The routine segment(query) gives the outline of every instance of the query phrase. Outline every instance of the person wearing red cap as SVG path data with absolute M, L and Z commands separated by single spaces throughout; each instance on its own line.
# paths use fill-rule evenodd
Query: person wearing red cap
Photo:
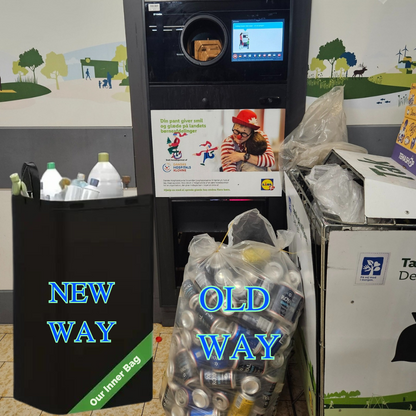
M 256 112 L 246 109 L 239 111 L 237 117 L 231 117 L 234 124 L 232 130 L 233 134 L 225 138 L 221 146 L 221 160 L 223 172 L 235 172 L 242 169 L 237 168 L 243 163 L 248 163 L 261 169 L 258 170 L 265 170 L 275 165 L 275 161 L 274 154 L 269 142 L 266 134 L 258 129 L 261 127 L 258 124 Z M 248 152 L 247 147 L 247 142 L 252 139 L 254 130 L 262 135 L 267 142 L 267 147 L 265 152 L 260 155 L 253 155 Z

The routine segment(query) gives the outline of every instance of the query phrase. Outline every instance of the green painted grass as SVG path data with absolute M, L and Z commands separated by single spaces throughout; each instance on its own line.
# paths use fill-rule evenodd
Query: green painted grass
M 410 89 L 412 83 L 416 83 L 416 74 L 402 74 L 394 73 L 396 74 L 388 73 L 380 73 L 369 78 L 370 81 L 378 83 L 384 85 L 406 87 L 404 88 Z
M 371 409 L 364 409 L 368 402 L 370 403 L 370 407 L 373 408 L 378 407 L 376 404 L 377 399 L 374 397 L 338 398 L 331 398 L 325 397 L 324 401 L 326 406 L 328 406 L 332 403 L 335 408 L 342 408 L 344 412 L 344 408 L 354 409 L 360 408 L 366 411 Z M 416 391 L 399 394 L 391 395 L 384 395 L 383 398 L 386 402 L 391 411 L 408 410 L 411 404 L 416 412 Z M 384 411 L 386 409 L 383 409 L 383 415 L 385 414 Z
M 385 85 L 369 81 L 368 78 L 340 78 L 336 79 L 326 78 L 321 78 L 319 79 L 308 79 L 307 88 L 307 95 L 313 97 L 319 97 L 330 90 L 337 85 L 345 85 L 345 90 L 344 99 L 353 99 L 373 97 L 388 94 L 409 90 L 411 86 L 395 85 Z
M 36 97 L 48 94 L 52 91 L 41 85 L 25 82 L 15 82 L 13 83 L 2 83 L 2 90 L 14 90 L 15 93 L 0 93 L 0 102 L 14 101 L 23 99 Z
M 340 413 L 340 409 L 325 409 L 324 414 L 327 416 L 340 416 L 338 415 L 347 416 L 391 416 L 412 415 L 415 413 L 409 413 L 409 410 L 389 409 L 379 409 L 381 408 L 373 409 L 346 409 L 344 407 Z

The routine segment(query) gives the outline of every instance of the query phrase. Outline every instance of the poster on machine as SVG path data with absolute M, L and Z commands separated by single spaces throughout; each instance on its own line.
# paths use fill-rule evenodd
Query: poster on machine
M 338 415 L 341 410 L 344 416 L 398 416 L 416 410 L 416 306 L 415 302 L 416 284 L 416 262 L 415 249 L 416 237 L 414 231 L 389 230 L 385 231 L 335 231 L 331 233 L 328 252 L 325 337 L 325 415 Z
M 230 110 L 152 110 L 151 118 L 156 197 L 271 197 L 281 196 L 281 188 L 280 175 L 276 167 L 275 153 L 284 137 L 284 125 L 285 109 L 248 109 Z

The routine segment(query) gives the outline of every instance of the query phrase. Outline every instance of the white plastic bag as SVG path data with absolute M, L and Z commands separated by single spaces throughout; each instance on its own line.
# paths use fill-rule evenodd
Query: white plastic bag
M 312 168 L 313 166 L 318 165 L 324 163 L 325 159 L 332 149 L 343 150 L 354 152 L 367 154 L 368 150 L 360 146 L 349 143 L 343 142 L 327 142 L 329 143 L 324 143 L 311 147 L 306 151 L 300 154 L 297 164 L 300 166 Z
M 315 165 L 322 158 L 321 153 L 324 152 L 324 157 L 329 153 L 332 148 L 329 144 L 339 142 L 345 143 L 348 142 L 346 119 L 343 107 L 344 86 L 339 86 L 334 88 L 327 93 L 318 98 L 307 110 L 299 126 L 288 135 L 282 144 L 279 151 L 279 170 L 287 170 L 297 165 L 311 167 Z M 343 150 L 350 150 L 354 151 L 353 148 L 345 149 Z
M 342 168 L 338 165 L 324 165 L 322 166 L 315 166 L 306 178 L 317 201 L 322 211 L 334 214 L 340 217 L 343 222 L 354 223 L 362 223 L 365 221 L 364 210 L 364 188 L 354 181 L 354 175 L 347 170 Z

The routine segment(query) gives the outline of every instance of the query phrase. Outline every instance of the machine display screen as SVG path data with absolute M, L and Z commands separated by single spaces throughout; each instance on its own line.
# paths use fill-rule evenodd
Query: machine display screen
M 278 20 L 232 20 L 232 62 L 238 62 L 275 61 L 283 61 L 284 29 L 284 19 Z

